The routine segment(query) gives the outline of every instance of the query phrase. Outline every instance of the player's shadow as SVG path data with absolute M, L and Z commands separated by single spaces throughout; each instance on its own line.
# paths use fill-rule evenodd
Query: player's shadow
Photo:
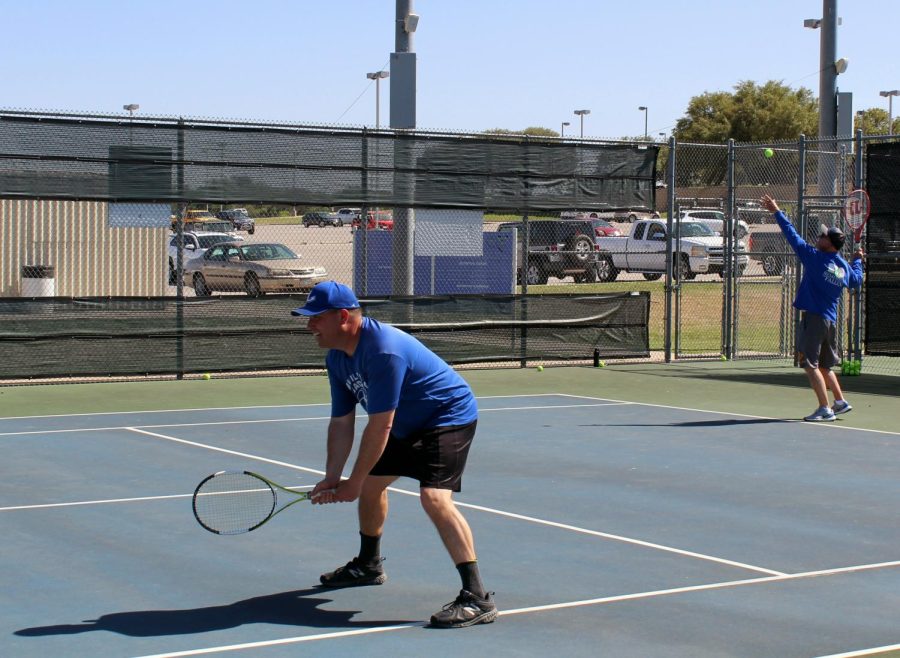
M 341 628 L 366 628 L 414 622 L 407 620 L 374 620 L 362 622 L 353 621 L 352 617 L 361 611 L 345 610 L 324 610 L 318 607 L 333 600 L 321 596 L 323 589 L 315 588 L 280 593 L 251 598 L 224 605 L 190 609 L 132 611 L 111 613 L 77 624 L 64 624 L 26 628 L 15 631 L 15 635 L 28 637 L 75 634 L 94 631 L 106 631 L 134 637 L 147 637 L 192 634 L 235 628 L 247 624 L 267 623 L 295 626 Z
M 719 427 L 752 425 L 793 422 L 797 419 L 757 418 L 748 418 L 746 419 L 720 419 L 700 421 L 669 422 L 663 423 L 641 423 L 597 424 L 581 425 L 585 427 L 694 427 Z

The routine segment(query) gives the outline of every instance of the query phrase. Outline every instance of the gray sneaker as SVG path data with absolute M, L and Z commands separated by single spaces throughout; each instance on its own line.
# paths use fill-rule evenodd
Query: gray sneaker
M 854 408 L 845 400 L 838 400 L 840 401 L 835 401 L 832 407 L 832 410 L 835 415 L 838 415 L 846 413 L 852 410 Z
M 481 598 L 472 593 L 461 589 L 459 596 L 453 601 L 444 606 L 442 610 L 431 616 L 430 625 L 436 628 L 457 628 L 493 622 L 497 617 L 498 612 L 491 593 L 486 593 L 485 597 Z
M 379 558 L 367 563 L 361 562 L 357 556 L 344 566 L 320 576 L 320 582 L 323 586 L 340 588 L 347 587 L 375 585 L 383 585 L 387 578 L 382 565 L 384 558 Z
M 830 407 L 826 406 L 817 408 L 814 412 L 803 419 L 804 421 L 813 422 L 831 422 L 836 420 L 835 414 Z

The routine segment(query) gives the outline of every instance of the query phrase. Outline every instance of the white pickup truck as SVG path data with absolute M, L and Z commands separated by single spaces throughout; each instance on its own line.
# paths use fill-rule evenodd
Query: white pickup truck
M 641 273 L 648 280 L 658 280 L 666 271 L 666 225 L 665 220 L 639 220 L 633 224 L 629 235 L 620 237 L 601 237 L 597 239 L 600 250 L 596 267 L 598 281 L 614 281 L 621 271 Z M 673 257 L 676 275 L 680 278 L 692 279 L 699 273 L 718 273 L 724 277 L 724 239 L 703 223 L 682 220 L 675 225 L 681 230 L 673 239 Z M 738 242 L 738 276 L 742 274 L 748 262 L 746 248 L 742 242 Z

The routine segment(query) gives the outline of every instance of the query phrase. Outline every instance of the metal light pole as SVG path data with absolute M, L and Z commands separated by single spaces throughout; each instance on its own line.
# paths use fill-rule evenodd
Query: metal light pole
M 900 90 L 891 90 L 889 91 L 879 91 L 880 96 L 888 98 L 889 108 L 888 135 L 893 135 L 892 124 L 892 97 L 900 95 Z
M 376 84 L 376 129 L 380 129 L 380 79 L 386 78 L 390 75 L 388 71 L 381 70 L 379 71 L 366 74 L 367 79 L 374 80 Z
M 134 119 L 133 118 L 133 114 L 135 110 L 136 111 L 141 107 L 137 104 L 127 104 L 123 106 L 123 109 L 129 112 L 130 118 Z
M 644 136 L 646 140 L 648 137 L 648 107 L 644 106 L 638 106 L 638 110 L 644 112 L 644 121 L 645 125 Z
M 818 174 L 819 194 L 833 195 L 836 181 L 837 165 L 831 161 L 825 152 L 829 146 L 824 140 L 834 140 L 837 135 L 837 76 L 846 70 L 847 60 L 836 60 L 837 42 L 837 28 L 840 23 L 837 13 L 837 0 L 823 0 L 822 19 L 806 19 L 803 23 L 804 27 L 812 29 L 820 29 L 819 88 L 819 124 L 818 135 L 819 165 Z
M 570 125 L 570 122 L 562 122 L 561 125 L 561 129 L 560 133 L 561 137 L 565 137 L 565 127 Z
M 582 109 L 580 110 L 574 110 L 574 114 L 580 117 L 580 138 L 583 139 L 583 128 L 584 116 L 590 114 L 591 111 L 588 109 Z
M 395 130 L 414 130 L 416 126 L 416 56 L 414 44 L 414 36 L 420 17 L 414 10 L 414 0 L 395 0 L 395 51 L 390 56 L 390 69 L 392 76 L 390 103 L 390 127 Z M 414 244 L 415 212 L 412 207 L 393 207 L 394 228 L 392 239 L 392 295 L 412 295 L 414 291 Z M 394 170 L 394 191 L 406 189 L 409 181 L 407 172 L 412 165 L 412 155 L 409 149 L 394 150 L 393 160 Z

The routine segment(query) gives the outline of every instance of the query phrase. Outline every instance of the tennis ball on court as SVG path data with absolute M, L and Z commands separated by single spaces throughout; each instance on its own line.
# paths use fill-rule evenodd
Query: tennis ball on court
M 724 354 L 720 354 L 720 360 L 723 361 L 727 361 L 727 356 Z
M 204 380 L 209 380 L 211 379 L 211 375 L 209 373 L 205 373 L 200 377 Z
M 536 370 L 539 372 L 543 372 L 544 369 L 543 366 L 540 365 L 536 367 Z
M 605 361 L 600 360 L 598 364 L 598 367 L 603 368 L 606 366 Z
M 764 151 L 764 156 L 767 158 L 772 158 L 774 154 L 774 150 L 770 148 L 766 148 Z

